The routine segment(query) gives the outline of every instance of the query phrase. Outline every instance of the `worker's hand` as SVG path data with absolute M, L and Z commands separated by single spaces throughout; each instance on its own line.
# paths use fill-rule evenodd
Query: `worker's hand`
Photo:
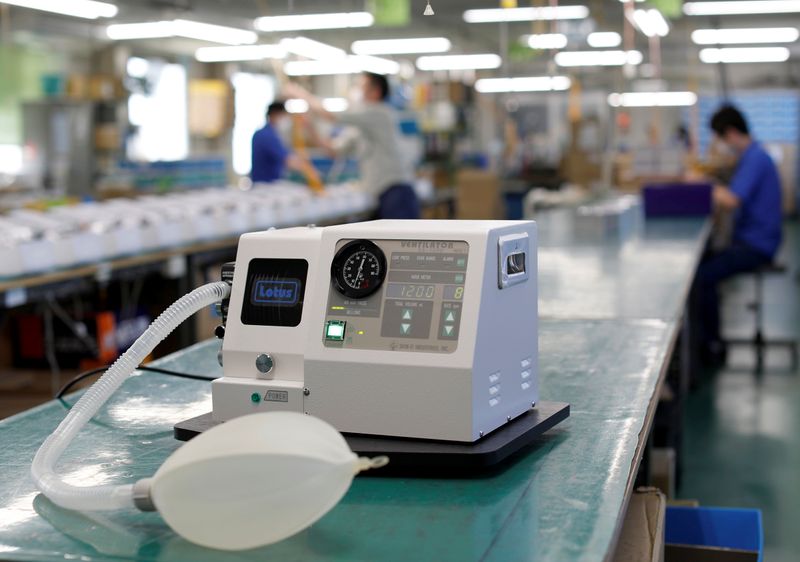
M 727 186 L 719 185 L 715 185 L 712 194 L 712 200 L 716 209 L 733 210 L 739 207 L 740 203 L 739 197 L 730 190 Z
M 697 169 L 693 168 L 689 168 L 683 175 L 683 181 L 688 182 L 699 182 L 708 181 L 708 177 L 701 171 Z

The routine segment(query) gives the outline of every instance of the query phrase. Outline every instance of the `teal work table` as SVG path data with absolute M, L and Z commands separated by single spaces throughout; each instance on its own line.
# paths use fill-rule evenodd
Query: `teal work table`
M 646 221 L 641 220 L 628 236 L 607 236 L 576 235 L 577 213 L 562 209 L 536 217 L 539 230 L 539 317 L 595 319 L 599 318 L 627 318 L 679 320 L 683 314 L 692 277 L 703 251 L 708 233 L 708 220 L 695 218 Z
M 0 559 L 17 560 L 278 560 L 283 561 L 332 560 L 493 560 L 592 561 L 606 559 L 613 548 L 632 485 L 658 393 L 680 324 L 668 310 L 655 317 L 612 316 L 616 309 L 607 306 L 608 317 L 546 315 L 540 321 L 540 370 L 542 399 L 571 402 L 571 417 L 499 470 L 478 478 L 442 479 L 358 477 L 342 502 L 313 527 L 283 542 L 257 550 L 226 554 L 197 547 L 174 535 L 156 514 L 132 511 L 80 514 L 60 509 L 36 493 L 28 474 L 31 459 L 43 439 L 62 420 L 66 405 L 53 401 L 0 423 Z M 165 458 L 180 445 L 172 439 L 173 423 L 210 410 L 210 387 L 207 383 L 144 373 L 131 378 L 66 453 L 60 469 L 69 482 L 89 484 L 131 481 L 151 475 Z M 220 343 L 209 340 L 159 361 L 161 367 L 212 376 L 221 374 L 215 357 Z M 688 286 L 692 271 L 680 267 L 671 271 L 674 285 Z M 549 291 L 547 275 L 539 283 L 543 296 Z M 584 250 L 574 244 L 563 247 L 565 253 Z M 556 248 L 543 240 L 544 257 Z

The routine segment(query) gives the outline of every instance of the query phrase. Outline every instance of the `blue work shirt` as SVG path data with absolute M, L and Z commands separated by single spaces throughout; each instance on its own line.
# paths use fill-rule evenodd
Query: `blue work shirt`
M 741 200 L 736 215 L 733 236 L 734 242 L 743 243 L 773 258 L 780 245 L 782 233 L 781 189 L 778 171 L 772 159 L 759 143 L 753 141 L 740 157 L 729 188 Z
M 286 162 L 289 152 L 275 129 L 269 123 L 262 128 L 255 132 L 252 139 L 252 159 L 251 178 L 253 182 L 272 182 L 282 177 L 286 166 Z

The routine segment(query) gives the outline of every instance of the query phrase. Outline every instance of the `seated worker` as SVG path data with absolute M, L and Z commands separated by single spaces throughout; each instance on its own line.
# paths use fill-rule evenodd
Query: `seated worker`
M 418 219 L 420 215 L 419 201 L 412 185 L 413 171 L 402 151 L 398 118 L 395 111 L 387 102 L 390 92 L 388 80 L 382 75 L 365 72 L 361 77 L 360 90 L 363 102 L 360 106 L 342 113 L 332 113 L 324 109 L 320 100 L 295 83 L 287 86 L 287 95 L 306 100 L 312 112 L 334 123 L 352 126 L 360 132 L 365 147 L 360 160 L 362 183 L 366 191 L 376 196 L 379 202 L 377 216 L 386 219 Z
M 781 243 L 781 194 L 779 174 L 773 161 L 760 144 L 753 140 L 743 115 L 734 106 L 724 106 L 713 115 L 710 126 L 720 141 L 738 156 L 738 161 L 729 186 L 715 185 L 713 189 L 714 208 L 734 213 L 734 226 L 731 246 L 716 253 L 707 252 L 700 263 L 693 288 L 692 305 L 696 335 L 700 344 L 700 358 L 707 364 L 722 365 L 726 358 L 726 350 L 721 338 L 718 285 L 722 281 L 737 274 L 754 270 L 772 261 Z
M 317 189 L 321 187 L 318 175 L 309 161 L 305 158 L 289 150 L 283 142 L 282 137 L 287 135 L 292 126 L 291 118 L 286 110 L 283 102 L 277 101 L 268 106 L 267 113 L 267 122 L 264 127 L 255 132 L 252 139 L 252 155 L 251 180 L 255 183 L 266 183 L 275 181 L 283 177 L 287 167 L 303 174 L 313 188 Z

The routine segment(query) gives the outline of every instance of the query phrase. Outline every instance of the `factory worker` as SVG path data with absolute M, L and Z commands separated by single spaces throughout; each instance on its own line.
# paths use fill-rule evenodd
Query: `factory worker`
M 420 217 L 419 201 L 412 185 L 413 170 L 409 160 L 404 154 L 401 145 L 399 121 L 395 111 L 388 103 L 390 88 L 385 76 L 365 72 L 360 77 L 358 92 L 360 99 L 358 104 L 350 110 L 340 113 L 331 113 L 324 108 L 320 100 L 296 84 L 289 84 L 286 88 L 286 93 L 289 97 L 305 99 L 313 113 L 333 123 L 351 126 L 359 131 L 363 147 L 360 162 L 362 183 L 365 190 L 378 198 L 378 218 L 401 219 L 415 219 Z
M 252 159 L 251 178 L 254 183 L 262 183 L 273 182 L 283 177 L 287 168 L 298 171 L 306 177 L 312 187 L 318 187 L 320 182 L 315 170 L 307 159 L 289 150 L 282 139 L 289 138 L 292 127 L 291 117 L 286 110 L 284 103 L 279 100 L 269 105 L 267 112 L 267 122 L 264 127 L 255 132 L 252 139 Z
M 721 338 L 718 285 L 722 281 L 737 274 L 754 270 L 773 261 L 781 242 L 781 192 L 779 175 L 775 164 L 763 147 L 751 137 L 747 123 L 741 112 L 732 106 L 724 106 L 713 115 L 710 126 L 720 142 L 739 158 L 729 186 L 715 185 L 713 189 L 713 201 L 715 209 L 732 213 L 734 218 L 732 244 L 719 252 L 709 252 L 703 257 L 696 276 L 692 302 L 701 356 L 706 364 L 723 365 L 726 358 L 726 350 Z

